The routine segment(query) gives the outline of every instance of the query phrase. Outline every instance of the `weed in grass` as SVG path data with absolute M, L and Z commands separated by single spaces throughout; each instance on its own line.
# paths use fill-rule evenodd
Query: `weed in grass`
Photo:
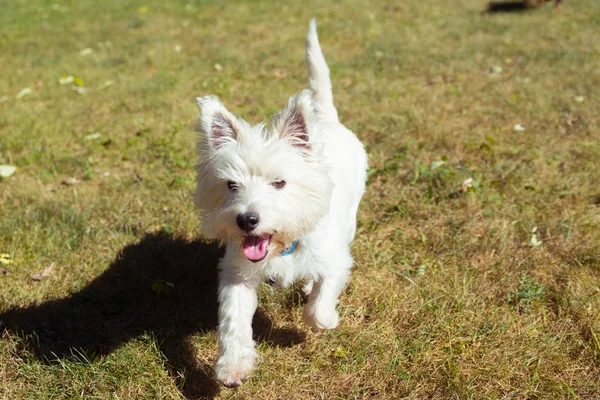
M 542 298 L 544 294 L 544 288 L 531 277 L 529 276 L 523 276 L 520 281 L 519 287 L 516 291 L 509 293 L 508 298 L 509 303 L 516 307 L 519 311 L 524 312 L 529 310 L 534 303 Z

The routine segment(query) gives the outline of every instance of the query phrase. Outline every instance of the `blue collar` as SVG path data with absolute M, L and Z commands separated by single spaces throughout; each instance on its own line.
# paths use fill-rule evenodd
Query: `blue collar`
M 299 242 L 297 241 L 299 240 L 296 240 L 291 243 L 290 247 L 284 250 L 279 254 L 282 256 L 286 256 L 291 254 L 294 253 L 295 250 Z

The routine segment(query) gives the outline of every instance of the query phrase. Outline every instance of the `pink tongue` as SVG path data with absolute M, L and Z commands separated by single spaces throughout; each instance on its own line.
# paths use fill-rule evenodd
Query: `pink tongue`
M 269 236 L 264 237 L 251 236 L 247 236 L 242 246 L 242 252 L 248 259 L 252 261 L 256 261 L 260 260 L 265 257 L 268 247 L 270 239 Z

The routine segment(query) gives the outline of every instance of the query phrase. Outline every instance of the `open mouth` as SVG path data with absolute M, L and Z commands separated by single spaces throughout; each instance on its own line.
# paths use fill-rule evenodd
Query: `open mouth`
M 267 234 L 262 236 L 246 236 L 242 245 L 242 252 L 247 259 L 253 262 L 258 262 L 262 260 L 266 257 L 268 253 L 268 249 L 270 244 L 272 235 Z

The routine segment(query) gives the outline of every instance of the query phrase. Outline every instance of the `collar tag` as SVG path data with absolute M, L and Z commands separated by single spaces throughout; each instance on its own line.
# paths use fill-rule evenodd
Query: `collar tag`
M 296 240 L 291 243 L 290 247 L 284 250 L 279 254 L 282 256 L 286 256 L 291 254 L 294 253 L 295 250 L 298 244 L 298 240 Z

